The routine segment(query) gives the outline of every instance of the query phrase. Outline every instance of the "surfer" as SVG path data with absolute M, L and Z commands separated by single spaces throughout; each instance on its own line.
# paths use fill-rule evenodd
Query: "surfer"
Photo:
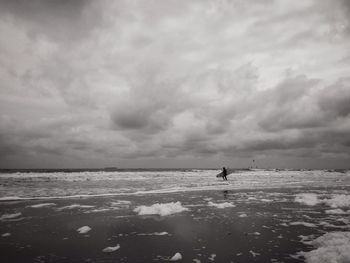
M 225 167 L 223 167 L 222 170 L 222 174 L 223 180 L 227 180 L 227 171 Z

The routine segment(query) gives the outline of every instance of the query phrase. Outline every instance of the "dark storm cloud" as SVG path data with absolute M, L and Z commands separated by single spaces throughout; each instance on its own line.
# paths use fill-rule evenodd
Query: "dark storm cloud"
M 37 37 L 38 35 L 43 34 L 53 39 L 60 41 L 67 41 L 81 38 L 94 28 L 95 24 L 100 20 L 100 13 L 98 9 L 88 10 L 91 2 L 90 0 L 35 0 L 31 1 L 19 0 L 1 0 L 1 5 L 0 14 L 4 17 L 13 20 L 15 23 L 21 21 L 28 29 L 29 36 Z
M 348 22 L 345 28 L 346 28 L 348 35 L 350 32 L 350 1 L 346 0 L 342 0 L 341 3 L 343 8 L 342 9 L 344 13 L 346 18 L 347 18 L 347 22 Z
M 283 129 L 317 127 L 322 123 L 323 119 L 322 115 L 319 114 L 319 110 L 315 102 L 315 96 L 314 91 L 320 81 L 313 79 L 309 79 L 305 76 L 297 76 L 284 80 L 273 89 L 266 91 L 261 94 L 263 107 L 260 117 L 257 121 L 264 130 L 271 131 L 277 131 Z
M 308 79 L 303 76 L 298 76 L 295 78 L 286 80 L 274 89 L 266 92 L 264 96 L 267 100 L 262 100 L 266 107 L 262 112 L 266 111 L 265 116 L 263 113 L 259 123 L 262 128 L 270 131 L 285 129 L 305 129 L 310 128 L 325 127 L 335 119 L 340 118 L 346 118 L 350 112 L 350 93 L 349 78 L 339 79 L 336 83 L 323 87 L 319 80 L 315 79 Z
M 40 159 L 53 166 L 93 164 L 103 166 L 105 162 L 123 161 L 129 163 L 149 159 L 149 166 L 157 166 L 157 160 L 170 158 L 181 160 L 204 159 L 214 164 L 225 158 L 247 158 L 263 156 L 274 160 L 310 157 L 321 166 L 323 158 L 349 158 L 350 111 L 349 62 L 349 1 L 269 1 L 262 4 L 255 1 L 72 1 L 0 1 L 0 56 L 0 151 L 8 155 L 1 160 L 1 166 L 21 164 L 35 166 Z
M 336 118 L 347 117 L 350 113 L 350 78 L 342 79 L 333 85 L 323 90 L 319 96 L 318 101 L 319 106 L 321 110 L 325 112 L 331 117 Z
M 340 82 L 321 88 L 320 80 L 309 79 L 304 76 L 297 76 L 284 80 L 273 89 L 259 92 L 254 91 L 243 101 L 250 106 L 242 110 L 245 114 L 241 117 L 249 120 L 248 126 L 256 133 L 251 138 L 249 133 L 235 135 L 235 130 L 247 131 L 243 120 L 238 116 L 232 115 L 231 121 L 237 121 L 238 125 L 231 126 L 222 122 L 220 133 L 220 139 L 224 138 L 224 143 L 218 141 L 217 133 L 211 133 L 204 129 L 196 129 L 192 124 L 193 132 L 183 133 L 183 141 L 178 141 L 172 146 L 180 152 L 187 152 L 192 151 L 200 155 L 213 154 L 221 152 L 230 152 L 238 155 L 242 152 L 251 151 L 257 152 L 261 151 L 278 150 L 308 149 L 322 145 L 329 145 L 329 151 L 333 151 L 337 148 L 347 145 L 348 139 L 346 132 L 350 127 L 346 125 L 349 119 L 343 115 L 345 103 L 338 103 L 332 94 L 343 94 L 336 96 L 348 102 L 347 94 L 350 89 L 344 88 L 344 83 Z M 214 117 L 209 114 L 195 119 L 204 123 L 201 127 L 207 127 Z M 318 104 L 338 104 L 339 109 L 328 106 L 324 108 Z M 342 131 L 338 130 L 341 122 L 345 123 Z M 349 154 L 349 149 L 342 148 L 343 153 Z M 253 128 L 256 124 L 260 125 L 261 129 Z M 231 136 L 232 141 L 228 140 Z
M 19 148 L 18 146 L 14 144 L 9 141 L 6 135 L 4 135 L 0 134 L 0 154 L 1 158 L 3 158 L 10 155 L 15 155 L 13 154 L 19 153 Z

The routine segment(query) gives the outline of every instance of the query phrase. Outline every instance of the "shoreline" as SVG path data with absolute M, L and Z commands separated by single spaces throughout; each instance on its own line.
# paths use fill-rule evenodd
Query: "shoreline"
M 25 197 L 12 196 L 4 197 L 0 197 L 0 204 L 6 202 L 28 201 L 49 200 L 55 200 L 76 199 L 112 197 L 134 196 L 151 195 L 158 195 L 178 193 L 204 192 L 209 191 L 235 191 L 239 192 L 246 191 L 266 191 L 268 192 L 274 190 L 297 190 L 304 189 L 310 191 L 321 189 L 329 189 L 329 186 L 316 186 L 307 188 L 302 186 L 295 186 L 285 187 L 281 188 L 280 186 L 272 187 L 241 188 L 235 188 L 228 184 L 227 187 L 225 187 L 218 189 L 216 185 L 211 188 L 202 188 L 170 189 L 154 190 L 144 191 L 140 191 L 125 193 L 117 193 L 95 194 L 69 195 L 65 196 L 47 196 Z M 336 189 L 340 190 L 350 188 L 350 185 L 344 185 L 332 187 L 332 189 Z

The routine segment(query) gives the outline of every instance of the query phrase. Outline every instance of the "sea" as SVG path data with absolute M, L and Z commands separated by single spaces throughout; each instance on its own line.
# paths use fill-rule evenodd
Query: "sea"
M 350 187 L 350 170 L 312 170 L 268 169 L 229 169 L 228 182 L 216 177 L 220 170 L 214 169 L 112 169 L 94 169 L 86 170 L 82 169 L 46 170 L 0 170 L 0 201 L 12 200 L 41 199 L 54 199 L 80 197 L 131 195 L 151 194 L 210 190 L 228 190 L 253 189 L 294 188 L 308 189 L 317 188 Z
M 315 263 L 325 262 L 350 263 L 350 170 L 230 169 L 227 181 L 216 177 L 220 169 L 97 169 L 91 170 L 75 169 L 70 170 L 1 170 L 0 175 L 0 246 L 5 262 L 163 262 L 183 258 L 182 262 L 299 262 Z

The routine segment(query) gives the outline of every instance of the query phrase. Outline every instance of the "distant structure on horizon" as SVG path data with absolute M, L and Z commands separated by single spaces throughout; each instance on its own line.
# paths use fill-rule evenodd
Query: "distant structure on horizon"
M 103 170 L 108 171 L 113 171 L 118 170 L 118 167 L 104 167 Z

